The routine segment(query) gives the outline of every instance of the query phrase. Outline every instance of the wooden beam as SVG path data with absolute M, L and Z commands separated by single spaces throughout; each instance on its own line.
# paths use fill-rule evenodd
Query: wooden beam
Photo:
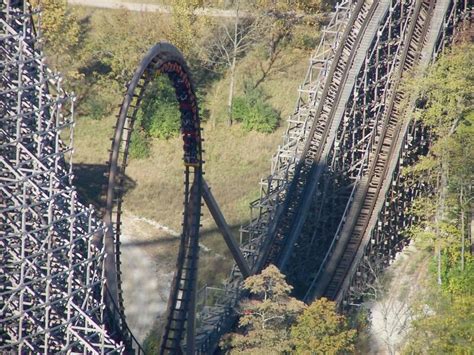
M 223 236 L 226 243 L 232 255 L 242 274 L 244 278 L 246 278 L 251 275 L 250 269 L 240 249 L 238 244 L 234 238 L 230 229 L 222 213 L 219 208 L 217 203 L 214 197 L 211 192 L 209 187 L 203 178 L 202 188 L 202 192 L 204 200 L 211 214 L 214 219 L 219 230 Z

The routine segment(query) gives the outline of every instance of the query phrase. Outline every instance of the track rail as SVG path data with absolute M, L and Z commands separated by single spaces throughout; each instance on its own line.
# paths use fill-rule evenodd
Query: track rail
M 104 242 L 107 253 L 112 256 L 106 263 L 106 276 L 111 299 L 109 303 L 116 314 L 111 323 L 120 324 L 121 338 L 129 338 L 124 320 L 124 311 L 121 288 L 120 255 L 120 242 L 122 205 L 126 167 L 129 160 L 129 150 L 131 137 L 137 115 L 146 90 L 158 74 L 167 75 L 175 89 L 177 102 L 181 113 L 181 131 L 184 143 L 184 202 L 183 225 L 175 275 L 172 285 L 168 305 L 167 320 L 163 335 L 160 354 L 182 352 L 181 343 L 186 329 L 187 333 L 187 346 L 191 352 L 194 335 L 194 302 L 196 290 L 198 254 L 198 235 L 201 211 L 202 165 L 201 132 L 197 101 L 187 65 L 179 51 L 173 46 L 167 43 L 159 43 L 150 50 L 139 65 L 129 85 L 120 110 L 111 149 L 106 205 L 104 220 L 110 228 Z M 112 304 L 117 304 L 119 309 L 114 309 Z
M 301 228 L 300 221 L 304 220 L 308 209 L 306 205 L 313 195 L 325 165 L 327 139 L 331 141 L 334 137 L 333 128 L 334 111 L 340 98 L 343 85 L 368 22 L 376 8 L 376 2 L 358 0 L 342 36 L 341 44 L 337 50 L 328 75 L 331 79 L 323 90 L 314 114 L 315 120 L 312 126 L 302 154 L 302 161 L 296 166 L 294 176 L 290 185 L 284 202 L 280 207 L 270 227 L 264 248 L 257 265 L 258 271 L 270 263 L 277 264 L 281 269 L 287 259 L 279 260 L 284 247 L 289 254 L 291 247 L 291 240 L 298 235 Z
M 384 183 L 389 179 L 390 166 L 398 162 L 398 153 L 397 149 L 399 137 L 403 134 L 405 124 L 403 120 L 404 109 L 402 109 L 405 92 L 399 90 L 401 75 L 413 69 L 418 62 L 430 22 L 434 6 L 434 1 L 417 1 L 412 14 L 410 16 L 412 20 L 408 28 L 405 42 L 395 77 L 391 79 L 394 83 L 391 90 L 387 106 L 382 121 L 382 125 L 378 127 L 377 138 L 369 159 L 369 170 L 362 178 L 351 209 L 348 213 L 346 221 L 338 239 L 340 239 L 334 250 L 330 249 L 327 254 L 331 258 L 326 258 L 327 264 L 323 264 L 320 268 L 320 272 L 324 270 L 320 278 L 316 277 L 313 285 L 317 282 L 316 288 L 308 293 L 314 292 L 310 298 L 324 296 L 334 300 L 341 291 L 341 287 L 359 249 L 361 242 L 370 222 L 377 200 L 386 196 L 381 196 L 380 192 Z
M 401 225 L 395 221 L 397 217 L 389 217 L 388 223 L 393 233 L 389 238 L 382 239 L 380 226 L 386 214 L 392 213 L 401 207 L 410 207 L 414 197 L 427 190 L 429 186 L 421 181 L 402 182 L 408 178 L 401 175 L 403 168 L 418 158 L 427 148 L 423 149 L 426 130 L 419 122 L 406 120 L 401 123 L 401 128 L 397 140 L 393 143 L 393 154 L 385 174 L 385 178 L 380 190 L 369 221 L 353 261 L 337 293 L 335 300 L 340 304 L 344 304 L 346 300 L 355 299 L 361 295 L 350 291 L 360 289 L 362 272 L 367 267 L 361 258 L 369 260 L 378 268 L 377 263 L 387 264 L 407 241 L 402 234 L 403 226 L 409 225 L 413 217 L 408 215 L 408 223 Z M 422 31 L 419 25 L 415 32 L 406 61 L 406 70 L 411 71 L 423 72 L 429 63 L 454 37 L 459 20 L 466 12 L 466 2 L 460 1 L 439 0 L 434 3 L 424 4 L 425 15 L 430 19 L 429 27 L 425 26 Z M 394 101 L 392 113 L 400 118 L 410 113 L 414 106 L 416 98 L 405 92 L 402 85 L 397 93 L 403 99 Z M 418 40 L 418 35 L 421 31 L 424 44 Z M 377 257 L 378 253 L 383 252 L 389 256 Z M 392 196 L 399 190 L 395 200 Z M 391 245 L 393 250 L 385 250 Z M 415 51 L 416 45 L 422 47 Z M 404 188 L 396 185 L 401 183 Z M 414 136 L 418 137 L 413 141 Z

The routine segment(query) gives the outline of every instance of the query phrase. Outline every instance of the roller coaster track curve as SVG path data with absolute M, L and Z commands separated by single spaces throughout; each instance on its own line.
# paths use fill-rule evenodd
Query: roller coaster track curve
M 109 325 L 113 328 L 120 324 L 118 331 L 121 337 L 130 338 L 131 334 L 127 331 L 124 319 L 124 309 L 121 290 L 120 255 L 120 243 L 122 203 L 126 167 L 128 163 L 130 142 L 136 117 L 147 88 L 158 74 L 167 75 L 174 87 L 181 114 L 181 131 L 184 143 L 184 201 L 183 226 L 177 262 L 177 270 L 174 278 L 168 303 L 167 319 L 160 353 L 177 353 L 181 351 L 180 345 L 185 329 L 185 324 L 194 324 L 194 300 L 197 286 L 198 238 L 201 211 L 202 165 L 201 132 L 197 102 L 189 71 L 183 57 L 175 47 L 168 43 L 162 42 L 151 48 L 138 67 L 129 85 L 118 116 L 110 155 L 106 205 L 104 220 L 109 227 L 105 240 L 105 251 L 116 258 L 110 258 L 106 263 L 105 269 L 109 292 L 110 309 L 115 309 L 115 314 Z M 194 326 L 187 326 L 188 342 L 194 336 Z

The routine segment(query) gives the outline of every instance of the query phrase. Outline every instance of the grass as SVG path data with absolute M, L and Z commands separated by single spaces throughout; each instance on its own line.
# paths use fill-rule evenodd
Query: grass
M 298 88 L 306 73 L 308 53 L 300 50 L 286 49 L 276 65 L 277 69 L 261 86 L 267 96 L 267 102 L 280 112 L 280 127 L 271 134 L 244 132 L 238 124 L 227 128 L 225 115 L 228 89 L 228 78 L 207 82 L 201 105 L 203 124 L 205 178 L 235 236 L 239 236 L 239 227 L 249 221 L 249 203 L 259 197 L 261 178 L 269 174 L 271 158 L 281 140 L 286 127 L 286 119 L 293 110 Z M 132 159 L 126 171 L 130 184 L 124 199 L 125 215 L 149 218 L 180 232 L 182 214 L 183 188 L 182 141 L 179 137 L 166 140 L 153 139 L 149 158 L 143 159 Z M 99 120 L 82 117 L 78 117 L 75 133 L 75 147 L 74 164 L 80 169 L 78 186 L 88 198 L 98 193 L 97 181 L 101 181 L 109 156 L 108 152 L 117 110 Z M 203 209 L 201 242 L 204 247 L 200 255 L 199 283 L 218 285 L 228 276 L 232 262 L 230 254 L 205 205 Z M 177 255 L 177 239 L 168 243 L 150 243 L 146 250 L 151 253 L 163 269 L 174 270 L 174 261 Z M 242 94 L 244 80 L 259 76 L 256 56 L 251 53 L 238 63 L 236 95 Z M 117 11 L 77 8 L 87 20 L 91 39 L 100 36 L 102 19 L 109 14 L 117 14 Z M 134 63 L 145 49 L 138 46 L 147 46 L 157 37 L 156 33 L 141 44 L 138 40 L 137 33 L 126 35 L 140 44 L 136 46 L 137 55 L 132 58 Z M 140 22 L 140 14 L 129 12 L 127 23 Z M 149 240 L 160 238 L 150 233 Z M 153 21 L 151 15 L 146 17 L 147 22 Z M 116 101 L 121 101 L 120 95 Z
M 270 172 L 270 160 L 279 143 L 286 127 L 286 118 L 292 112 L 297 95 L 297 88 L 306 73 L 308 53 L 300 50 L 286 49 L 275 65 L 278 69 L 261 86 L 267 96 L 267 102 L 280 112 L 281 119 L 280 126 L 272 135 L 253 132 L 244 132 L 238 124 L 228 128 L 225 123 L 226 105 L 228 89 L 228 77 L 210 83 L 201 103 L 203 124 L 205 177 L 215 196 L 229 225 L 233 228 L 234 233 L 237 237 L 239 226 L 249 220 L 249 203 L 259 197 L 259 180 Z M 153 140 L 150 157 L 142 160 L 132 159 L 126 172 L 133 185 L 125 196 L 124 209 L 134 215 L 151 219 L 180 231 L 183 193 L 182 141 L 180 137 L 167 140 Z M 76 127 L 74 163 L 78 166 L 104 166 L 108 158 L 108 152 L 115 122 L 115 113 L 96 121 L 80 116 Z M 202 242 L 211 252 L 203 254 L 201 264 L 205 282 L 216 281 L 223 278 L 231 264 L 229 253 L 207 210 L 203 208 L 202 222 L 204 232 Z M 259 75 L 255 55 L 250 54 L 238 63 L 236 95 L 242 94 L 243 81 L 254 78 Z M 81 9 L 88 18 L 91 38 L 96 37 L 101 30 L 99 24 L 108 12 L 103 10 L 88 11 Z M 96 177 L 88 177 L 86 173 L 80 174 L 81 179 L 78 183 L 86 189 L 92 180 L 103 174 L 104 169 L 95 169 Z M 130 18 L 127 22 L 134 23 L 135 13 L 129 13 Z M 225 267 L 216 267 L 215 263 L 223 263 Z M 215 255 L 224 255 L 223 259 Z M 221 272 L 210 272 L 214 269 Z M 122 98 L 117 97 L 117 103 Z

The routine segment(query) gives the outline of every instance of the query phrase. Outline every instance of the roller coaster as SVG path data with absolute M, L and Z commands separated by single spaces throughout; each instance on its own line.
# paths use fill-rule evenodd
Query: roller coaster
M 237 243 L 203 175 L 203 153 L 198 104 L 189 69 L 179 51 L 169 43 L 159 43 L 147 53 L 130 81 L 120 109 L 111 146 L 106 191 L 106 208 L 100 221 L 92 207 L 83 206 L 77 199 L 70 160 L 73 144 L 74 97 L 62 91 L 60 77 L 46 67 L 32 20 L 42 14 L 23 0 L 2 0 L 0 14 L 0 78 L 0 256 L 0 351 L 24 353 L 145 353 L 127 325 L 121 286 L 121 243 L 122 203 L 125 190 L 125 176 L 133 130 L 147 89 L 161 75 L 167 76 L 174 88 L 181 116 L 184 175 L 184 211 L 176 271 L 172 284 L 160 350 L 161 354 L 197 353 L 208 354 L 216 351 L 220 337 L 236 325 L 238 302 L 246 296 L 241 286 L 244 279 L 273 263 L 285 273 L 297 296 L 307 302 L 323 296 L 336 301 L 342 309 L 360 301 L 373 276 L 368 268 L 384 269 L 408 241 L 401 232 L 414 220 L 408 211 L 411 201 L 430 186 L 403 172 L 429 148 L 429 136 L 425 127 L 410 117 L 417 101 L 404 85 L 404 79 L 423 72 L 431 61 L 448 46 L 461 26 L 469 25 L 472 14 L 471 4 L 463 0 L 342 0 L 336 7 L 322 33 L 320 42 L 313 54 L 283 141 L 273 158 L 270 175 L 261 181 L 261 197 L 251 203 L 252 219 L 241 230 L 241 246 Z M 211 304 L 197 291 L 200 221 L 202 200 L 206 204 L 235 260 L 230 276 Z

